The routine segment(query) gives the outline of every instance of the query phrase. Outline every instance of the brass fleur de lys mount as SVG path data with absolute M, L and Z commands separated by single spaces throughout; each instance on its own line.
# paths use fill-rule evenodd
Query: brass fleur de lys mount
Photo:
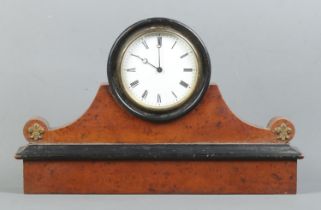
M 39 124 L 38 123 L 34 123 L 31 127 L 28 128 L 28 130 L 30 138 L 36 141 L 42 139 L 43 137 L 43 135 L 45 131 L 44 127 L 43 127 Z
M 292 132 L 292 129 L 289 127 L 284 123 L 281 124 L 281 125 L 275 128 L 274 127 L 274 132 L 277 136 L 278 141 L 279 140 L 286 141 L 290 139 L 290 136 Z

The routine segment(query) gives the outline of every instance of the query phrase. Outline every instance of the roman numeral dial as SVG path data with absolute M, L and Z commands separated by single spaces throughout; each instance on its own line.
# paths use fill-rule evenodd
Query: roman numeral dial
M 108 57 L 107 68 L 107 72 L 110 92 L 113 96 L 125 110 L 134 115 L 145 120 L 163 122 L 177 118 L 191 111 L 204 95 L 209 85 L 211 71 L 210 66 L 210 58 L 204 45 L 197 35 L 189 28 L 177 21 L 165 18 L 149 18 L 137 22 L 125 29 L 118 37 L 112 46 Z
M 161 95 L 159 94 L 157 94 L 157 103 L 160 104 L 161 102 Z
M 121 62 L 121 66 L 122 70 L 120 76 L 124 91 L 129 98 L 134 102 L 145 109 L 158 110 L 163 110 L 172 109 L 184 103 L 191 95 L 195 89 L 199 76 L 198 59 L 191 44 L 184 38 L 173 31 L 152 31 L 145 33 L 130 41 L 128 46 L 124 49 L 124 53 Z
M 139 85 L 139 81 L 137 80 L 136 80 L 132 82 L 131 81 L 130 85 L 132 88 L 137 87 L 135 86 Z
M 149 49 L 149 47 L 144 39 L 142 39 L 142 43 L 145 48 L 145 49 Z
M 184 82 L 186 81 L 181 80 L 179 84 L 185 88 L 187 88 L 189 86 L 188 83 Z
M 148 90 L 145 90 L 142 95 L 142 98 L 145 99 L 146 99 L 146 98 L 148 94 Z
M 157 46 L 159 49 L 162 45 L 162 37 L 159 35 L 157 38 Z

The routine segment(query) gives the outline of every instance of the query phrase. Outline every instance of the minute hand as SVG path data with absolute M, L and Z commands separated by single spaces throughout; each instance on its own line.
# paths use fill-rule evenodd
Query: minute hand
M 158 70 L 158 68 L 152 64 L 148 62 L 148 59 L 147 58 L 143 58 L 137 55 L 133 54 L 130 54 L 133 56 L 138 58 L 145 64 L 147 64 L 151 66 L 157 70 Z

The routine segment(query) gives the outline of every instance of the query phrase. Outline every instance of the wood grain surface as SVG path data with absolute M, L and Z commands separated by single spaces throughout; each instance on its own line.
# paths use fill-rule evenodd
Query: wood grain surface
M 160 194 L 164 193 L 179 194 L 287 194 L 291 194 L 296 193 L 296 160 L 270 161 L 272 160 L 248 161 L 237 160 L 225 161 L 224 160 L 218 161 L 32 161 L 24 160 L 24 189 L 25 193 L 68 193 L 86 194 L 90 193 L 101 194 L 126 194 L 130 193 L 139 194 Z
M 234 115 L 223 100 L 217 85 L 211 85 L 199 105 L 192 111 L 183 117 L 173 121 L 164 123 L 155 123 L 143 120 L 136 117 L 129 113 L 114 100 L 108 89 L 108 85 L 102 85 L 89 109 L 76 121 L 64 127 L 53 129 L 49 127 L 45 120 L 39 119 L 32 119 L 26 123 L 23 132 L 26 139 L 32 143 L 286 143 L 293 138 L 295 131 L 293 124 L 289 121 L 283 118 L 273 118 L 265 129 L 244 122 Z M 29 128 L 36 122 L 44 128 L 44 132 L 42 138 L 36 140 L 32 139 L 29 132 Z M 283 123 L 291 129 L 287 140 L 282 140 L 278 139 L 274 129 Z

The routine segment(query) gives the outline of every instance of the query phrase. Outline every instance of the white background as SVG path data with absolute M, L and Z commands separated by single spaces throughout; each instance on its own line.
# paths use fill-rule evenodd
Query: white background
M 321 1 L 275 0 L 178 1 L 168 0 L 122 1 L 37 0 L 0 0 L 0 209 L 68 209 L 87 209 L 96 207 L 102 209 L 245 209 L 304 209 L 320 209 L 321 199 L 321 122 L 321 27 Z M 14 155 L 18 147 L 27 144 L 22 135 L 22 126 L 31 117 L 40 116 L 46 119 L 52 127 L 61 126 L 77 119 L 89 106 L 100 84 L 107 81 L 106 70 L 107 57 L 111 46 L 116 38 L 126 27 L 139 20 L 157 16 L 176 19 L 192 27 L 205 42 L 212 60 L 212 83 L 218 83 L 223 95 L 230 108 L 242 119 L 264 128 L 271 118 L 279 115 L 287 117 L 293 121 L 297 130 L 296 138 L 290 143 L 299 148 L 306 157 L 298 163 L 298 195 L 254 196 L 121 196 L 104 195 L 96 196 L 22 195 L 22 161 L 14 160 Z

